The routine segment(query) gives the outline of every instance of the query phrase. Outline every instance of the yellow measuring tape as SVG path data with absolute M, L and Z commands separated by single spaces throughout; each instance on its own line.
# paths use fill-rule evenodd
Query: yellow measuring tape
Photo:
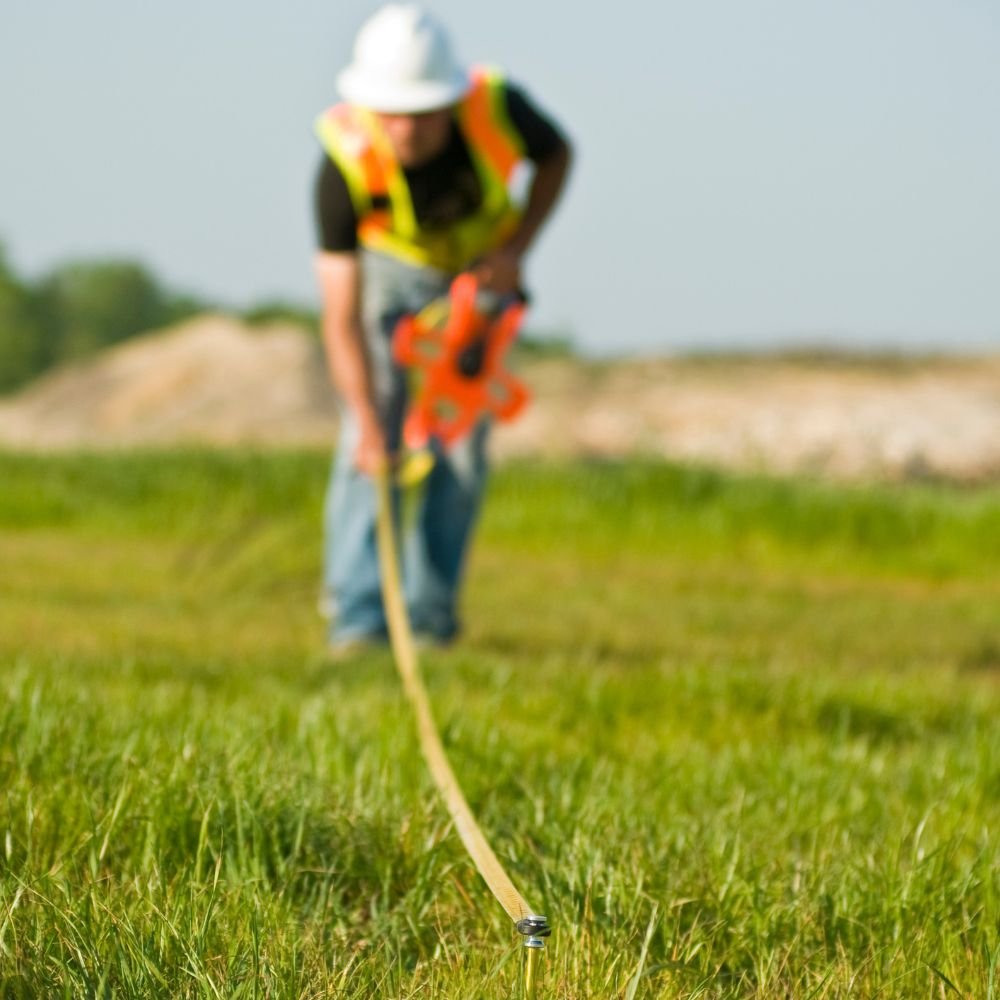
M 433 779 L 443 798 L 464 846 L 491 891 L 526 940 L 525 995 L 529 1000 L 535 998 L 538 956 L 550 931 L 546 918 L 535 913 L 515 887 L 479 827 L 451 768 L 435 724 L 428 696 L 420 674 L 417 652 L 401 586 L 396 531 L 393 515 L 391 474 L 386 464 L 375 475 L 378 498 L 377 535 L 383 597 L 393 653 L 405 693 L 416 715 L 420 745 Z

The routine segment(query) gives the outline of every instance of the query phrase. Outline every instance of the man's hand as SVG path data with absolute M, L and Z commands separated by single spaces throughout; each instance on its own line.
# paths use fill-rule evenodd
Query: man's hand
M 520 254 L 510 247 L 500 247 L 484 255 L 471 269 L 482 288 L 502 296 L 516 293 L 520 289 L 521 277 L 521 261 Z
M 369 417 L 359 421 L 359 437 L 353 456 L 356 467 L 362 472 L 370 476 L 374 477 L 386 467 L 389 461 L 386 449 L 385 436 L 376 418 Z

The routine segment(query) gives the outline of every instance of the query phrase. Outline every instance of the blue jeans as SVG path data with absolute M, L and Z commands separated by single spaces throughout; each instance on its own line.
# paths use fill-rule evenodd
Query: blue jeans
M 487 478 L 486 444 L 488 429 L 485 420 L 466 438 L 445 451 L 434 441 L 435 465 L 411 504 L 395 497 L 397 523 L 403 525 L 403 574 L 405 597 L 414 631 L 445 642 L 459 631 L 457 605 L 465 558 Z M 333 613 L 330 638 L 336 641 L 386 636 L 387 624 L 381 597 L 375 528 L 377 496 L 371 479 L 352 464 L 359 431 L 353 415 L 345 410 L 325 505 L 324 592 Z M 398 448 L 407 405 L 407 387 L 404 373 L 391 359 L 391 335 L 401 315 L 418 311 L 429 302 L 447 292 L 452 276 L 435 270 L 410 266 L 381 255 L 361 254 L 362 323 L 371 367 L 373 392 L 390 450 Z

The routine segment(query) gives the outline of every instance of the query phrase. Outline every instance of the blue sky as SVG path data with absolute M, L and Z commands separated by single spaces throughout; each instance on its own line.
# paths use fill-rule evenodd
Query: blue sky
M 1000 5 L 994 0 L 777 0 L 647 4 L 628 0 L 599 8 L 509 0 L 498 6 L 441 0 L 429 6 L 446 21 L 462 58 L 501 65 L 565 126 L 578 148 L 578 165 L 564 205 L 528 263 L 534 327 L 566 330 L 587 351 L 661 353 L 698 347 L 808 345 L 962 349 L 1000 346 Z M 337 98 L 332 83 L 371 4 L 306 0 L 147 3 L 125 0 L 38 4 L 6 0 L 0 36 L 0 111 L 2 115 L 0 234 L 17 269 L 32 276 L 69 257 L 126 255 L 141 258 L 169 285 L 241 305 L 276 295 L 313 302 L 311 187 L 319 153 L 310 129 L 314 115 Z

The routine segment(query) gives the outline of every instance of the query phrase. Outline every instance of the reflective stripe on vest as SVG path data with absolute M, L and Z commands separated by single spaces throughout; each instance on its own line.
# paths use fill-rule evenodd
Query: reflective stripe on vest
M 454 273 L 468 266 L 476 257 L 505 240 L 516 227 L 520 215 L 510 201 L 508 184 L 517 165 L 523 158 L 522 141 L 507 119 L 502 75 L 494 71 L 476 67 L 472 72 L 472 87 L 455 112 L 481 186 L 482 200 L 477 211 L 442 231 L 422 230 L 416 218 L 406 179 L 386 135 L 373 111 L 342 104 L 331 108 L 317 120 L 316 131 L 320 141 L 343 174 L 358 220 L 358 237 L 361 245 L 419 265 L 429 265 Z M 388 209 L 375 206 L 374 199 L 388 200 Z

